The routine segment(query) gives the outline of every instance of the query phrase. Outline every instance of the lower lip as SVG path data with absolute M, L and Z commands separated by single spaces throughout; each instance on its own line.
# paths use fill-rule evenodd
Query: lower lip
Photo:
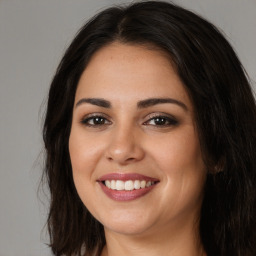
M 119 191 L 120 190 L 114 190 L 110 189 L 107 187 L 101 182 L 99 182 L 99 184 L 101 187 L 104 193 L 110 198 L 116 201 L 129 201 L 134 200 L 143 196 L 150 192 L 155 186 L 156 185 L 150 185 L 152 186 L 141 189 L 135 190 L 137 189 L 135 189 L 131 191 L 127 191 L 123 190 Z

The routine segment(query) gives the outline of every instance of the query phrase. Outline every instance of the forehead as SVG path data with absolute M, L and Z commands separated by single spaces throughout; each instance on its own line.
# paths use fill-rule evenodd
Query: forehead
M 129 96 L 135 100 L 141 100 L 142 98 L 163 97 L 169 96 L 171 97 L 175 97 L 186 102 L 187 104 L 191 104 L 188 95 L 167 54 L 162 51 L 152 47 L 147 47 L 143 45 L 132 45 L 115 42 L 102 48 L 95 53 L 84 71 L 79 81 L 76 95 L 76 99 L 82 97 L 109 97 L 115 99 L 124 100 Z
M 159 72 L 160 68 L 164 73 L 164 71 L 171 72 L 175 73 L 170 57 L 162 50 L 152 45 L 129 44 L 118 42 L 114 42 L 107 45 L 98 50 L 92 57 L 88 65 L 85 70 L 87 74 L 89 70 L 96 67 L 100 71 L 106 71 L 112 68 L 112 65 L 117 64 L 115 63 L 121 64 L 114 68 L 117 68 L 120 70 L 124 69 L 128 72 L 130 68 L 140 67 L 135 74 L 139 74 L 146 71 L 150 72 Z M 159 68 L 159 69 L 154 65 L 155 62 Z

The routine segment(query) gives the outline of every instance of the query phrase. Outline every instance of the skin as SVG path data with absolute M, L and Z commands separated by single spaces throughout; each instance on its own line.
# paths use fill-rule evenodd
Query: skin
M 69 142 L 69 148 L 75 185 L 81 199 L 90 212 L 104 225 L 106 244 L 101 255 L 113 256 L 118 255 L 152 255 L 193 256 L 204 255 L 198 233 L 198 224 L 206 175 L 206 169 L 203 161 L 195 122 L 193 105 L 181 81 L 177 75 L 169 59 L 161 51 L 143 46 L 123 44 L 116 41 L 95 53 L 82 75 L 79 82 L 75 98 L 71 131 Z M 158 179 L 159 183 L 146 195 L 135 200 L 122 202 L 113 200 L 105 195 L 97 181 L 103 174 L 116 173 L 138 173 Z M 163 103 L 138 108 L 137 102 L 151 98 L 171 98 L 181 103 Z M 98 98 L 108 100 L 112 107 L 98 106 L 91 103 L 80 101 L 85 98 Z M 157 120 L 158 115 L 163 117 L 161 124 Z M 101 121 L 97 124 L 95 116 L 99 116 Z

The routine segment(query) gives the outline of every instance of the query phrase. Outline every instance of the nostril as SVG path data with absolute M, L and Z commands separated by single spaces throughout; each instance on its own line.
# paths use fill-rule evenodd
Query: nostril
M 129 158 L 125 161 L 132 161 L 136 158 Z
M 108 157 L 106 158 L 110 161 L 113 161 L 113 158 L 112 157 Z

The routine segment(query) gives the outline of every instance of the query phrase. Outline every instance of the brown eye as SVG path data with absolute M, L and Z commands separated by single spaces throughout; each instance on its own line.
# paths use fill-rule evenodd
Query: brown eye
M 90 116 L 92 117 L 88 117 L 82 120 L 81 123 L 87 126 L 99 126 L 106 125 L 112 123 L 109 120 L 104 117 L 100 116 Z
M 158 116 L 151 118 L 143 124 L 155 126 L 170 126 L 175 125 L 179 122 L 173 118 L 172 118 L 165 116 Z

